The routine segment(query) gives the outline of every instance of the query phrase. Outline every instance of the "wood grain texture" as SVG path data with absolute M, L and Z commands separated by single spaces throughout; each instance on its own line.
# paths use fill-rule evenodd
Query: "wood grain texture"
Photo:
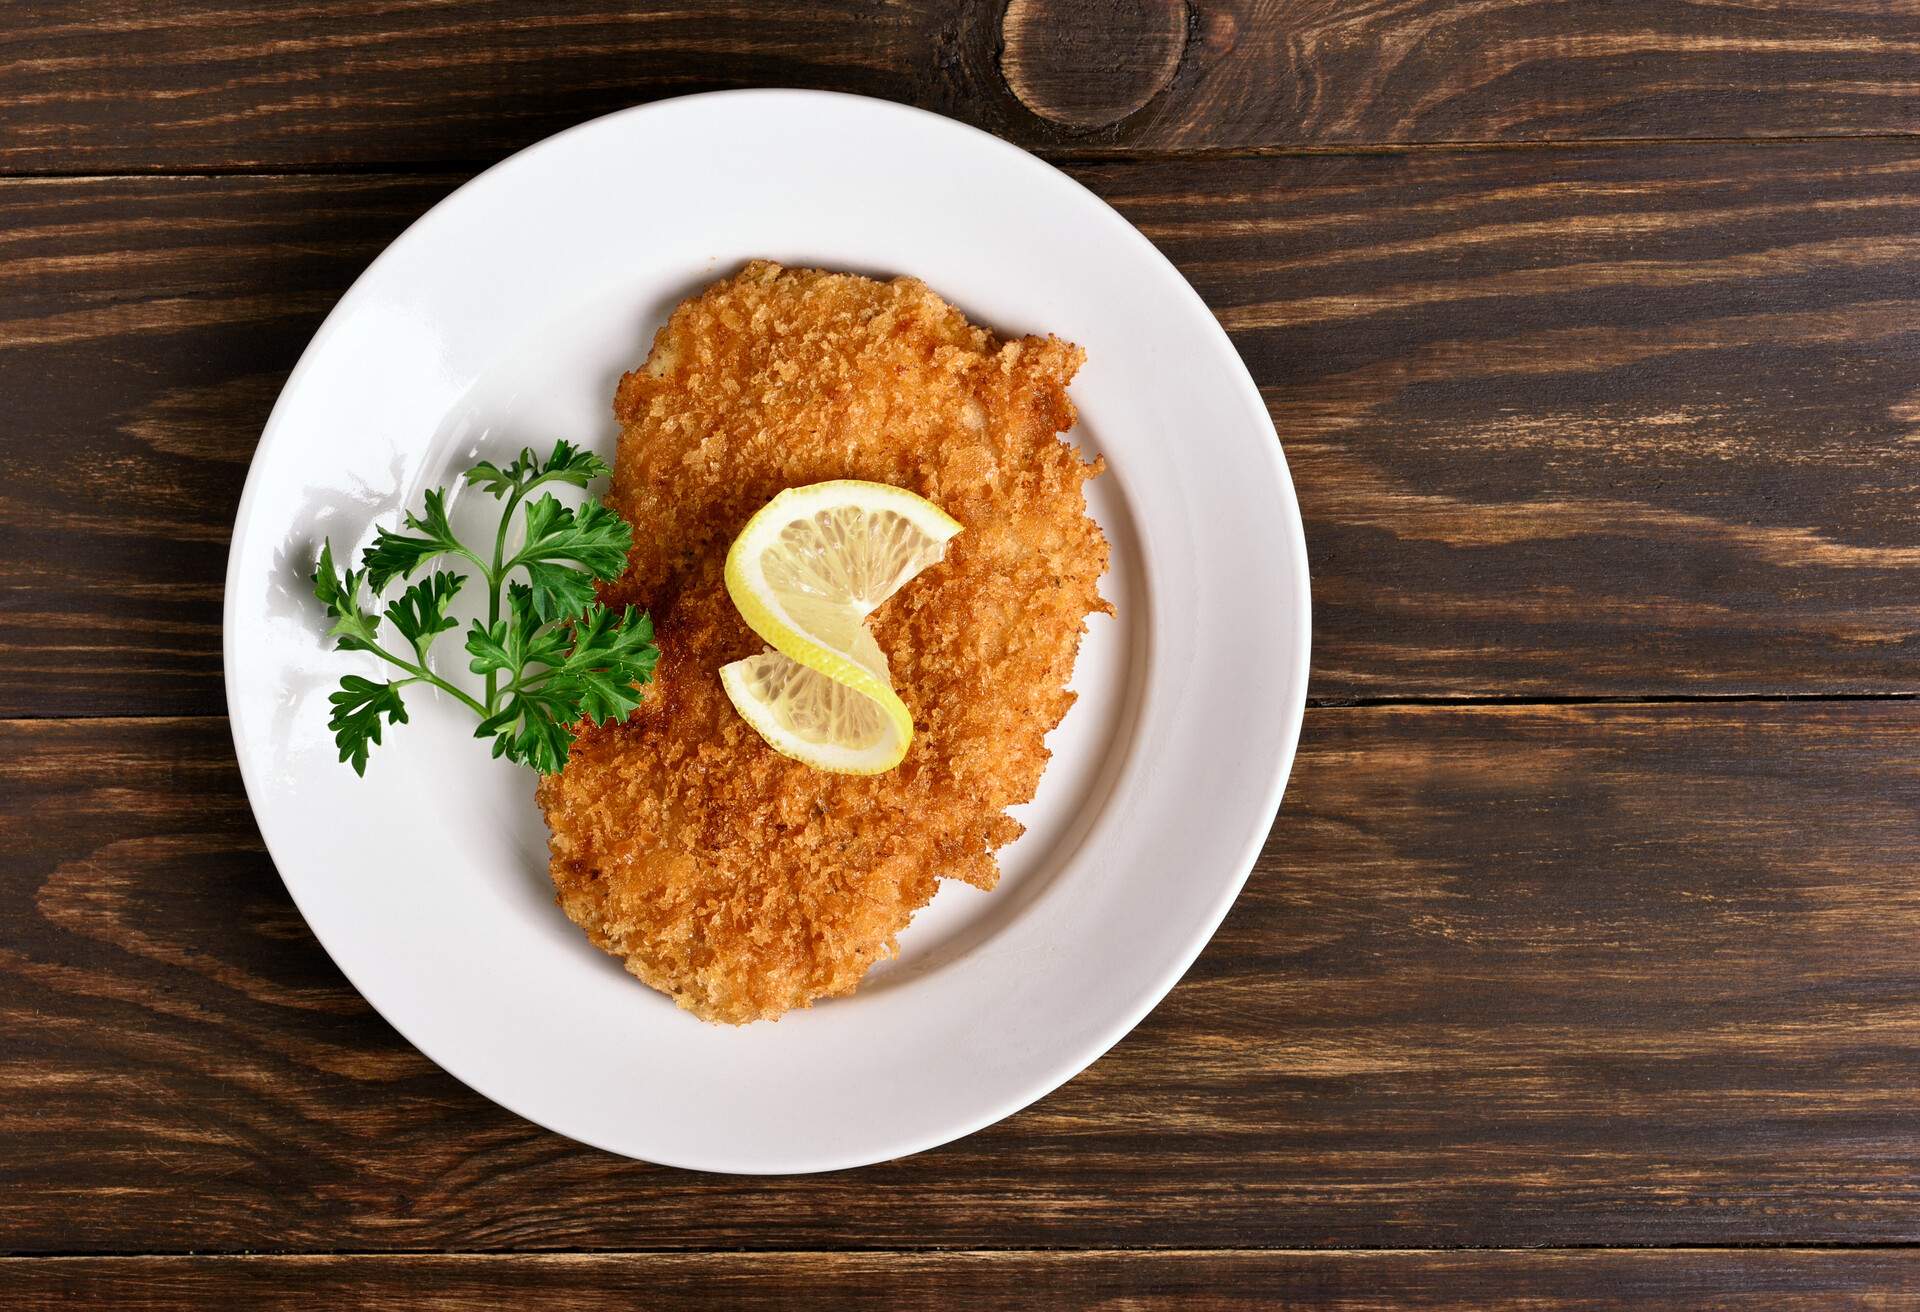
M 0 170 L 61 172 L 489 161 L 582 119 L 667 95 L 732 87 L 793 85 L 866 93 L 931 108 L 1036 147 L 1074 150 L 1553 140 L 1605 137 L 1745 137 L 1915 132 L 1920 20 L 1910 0 L 1759 0 L 1738 4 L 1644 0 L 1569 5 L 1550 0 L 1403 0 L 1362 6 L 1326 0 L 1191 0 L 1176 67 L 1164 73 L 1165 26 L 1122 39 L 1111 25 L 1113 4 L 1071 0 L 921 0 L 735 5 L 713 0 L 631 4 L 586 0 L 529 7 L 484 0 L 350 0 L 321 7 L 207 0 L 134 8 L 105 0 L 15 0 L 0 45 Z M 1047 79 L 1022 82 L 1019 51 L 1045 45 Z M 1063 116 L 1058 91 L 1075 73 L 1082 87 Z
M 433 1312 L 485 1312 L 528 1308 L 607 1309 L 831 1309 L 942 1312 L 955 1308 L 1053 1307 L 1210 1312 L 1307 1305 L 1336 1312 L 1534 1312 L 1629 1307 L 1654 1312 L 1734 1307 L 1781 1312 L 1868 1308 L 1883 1312 L 1920 1307 L 1920 1260 L 1907 1251 L 1751 1251 L 1391 1252 L 860 1253 L 225 1257 L 0 1259 L 0 1295 L 18 1312 L 77 1307 L 182 1312 L 240 1304 L 260 1312 L 406 1307 Z
M 1316 607 L 1314 697 L 1336 699 L 1920 692 L 1920 576 L 1911 491 L 1920 481 L 1920 243 L 1920 144 L 1833 142 L 1801 145 L 1637 147 L 1143 163 L 1077 169 L 1175 259 L 1219 313 L 1268 398 L 1306 514 Z M 248 460 L 279 385 L 326 310 L 373 254 L 454 179 L 310 177 L 16 181 L 0 186 L 0 390 L 10 409 L 0 436 L 0 715 L 219 712 L 218 621 L 226 542 Z
M 0 453 L 0 714 L 47 714 L 80 709 L 161 714 L 222 709 L 219 628 L 228 540 L 250 457 L 281 385 L 327 311 L 377 252 L 454 184 L 449 180 L 232 180 L 166 178 L 52 183 L 16 181 L 0 187 L 0 395 L 6 398 Z
M 1920 893 L 1912 856 L 1920 847 L 1920 704 L 1834 703 L 1313 711 L 1283 816 L 1235 910 L 1183 984 L 1112 1054 L 1033 1108 L 946 1148 L 863 1171 L 768 1180 L 668 1172 L 573 1145 L 490 1104 L 438 1071 L 375 1017 L 310 938 L 257 843 L 220 720 L 11 722 L 0 731 L 0 1191 L 0 1249 L 21 1253 L 343 1249 L 1489 1246 L 1914 1242 L 1920 1234 Z
M 1315 598 L 1314 694 L 1321 697 L 1912 692 L 1920 683 L 1920 547 L 1913 530 L 1913 489 L 1920 480 L 1920 248 L 1912 233 L 1920 197 L 1920 157 L 1904 146 L 1624 148 L 1268 161 L 1095 170 L 1087 176 L 1178 263 L 1228 328 L 1269 402 L 1305 511 Z

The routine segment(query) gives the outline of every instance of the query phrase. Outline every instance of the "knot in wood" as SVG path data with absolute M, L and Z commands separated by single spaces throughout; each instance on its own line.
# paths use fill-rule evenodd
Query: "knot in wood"
M 1142 108 L 1172 81 L 1187 43 L 1188 15 L 1184 0 L 1011 0 L 1003 18 L 1002 74 L 1015 96 L 1036 115 L 1073 128 L 1088 129 L 1111 126 Z

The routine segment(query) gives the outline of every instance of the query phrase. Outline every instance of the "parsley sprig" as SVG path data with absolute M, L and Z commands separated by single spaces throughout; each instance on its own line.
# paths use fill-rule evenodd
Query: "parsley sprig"
M 466 472 L 465 482 L 504 502 L 490 557 L 461 542 L 448 519 L 445 488 L 427 492 L 423 514 L 406 514 L 404 532 L 382 528 L 363 555 L 361 570 L 339 569 L 326 542 L 313 575 L 315 593 L 333 622 L 329 632 L 338 650 L 371 652 L 404 674 L 386 683 L 350 674 L 330 697 L 332 730 L 342 759 L 363 775 L 371 747 L 381 743 L 383 725 L 409 721 L 400 690 L 416 683 L 436 687 L 472 709 L 480 719 L 475 736 L 493 739 L 493 753 L 551 774 L 567 762 L 574 723 L 622 720 L 635 709 L 658 660 L 650 618 L 629 605 L 617 615 L 595 599 L 594 583 L 616 578 L 625 566 L 632 530 L 617 514 L 592 499 L 575 511 L 549 493 L 531 497 L 543 485 L 584 486 L 610 470 L 598 457 L 561 440 L 543 461 L 529 447 L 504 468 L 485 461 Z M 465 561 L 488 587 L 487 619 L 471 621 L 464 638 L 471 671 L 484 677 L 484 697 L 477 698 L 435 673 L 428 664 L 428 650 L 439 635 L 460 626 L 448 610 L 468 576 L 439 568 L 407 586 L 381 610 L 369 609 L 395 579 L 410 579 L 423 565 L 439 560 Z M 404 641 L 412 659 L 380 644 L 383 619 Z M 522 531 L 509 551 L 517 511 Z

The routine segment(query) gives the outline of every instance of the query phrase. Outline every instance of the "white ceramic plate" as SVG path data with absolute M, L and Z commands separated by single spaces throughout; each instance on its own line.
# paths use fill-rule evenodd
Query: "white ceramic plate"
M 352 982 L 399 1031 L 453 1075 L 517 1113 L 589 1144 L 658 1163 L 734 1172 L 804 1172 L 872 1163 L 944 1143 L 1010 1114 L 1078 1073 L 1137 1023 L 1189 966 L 1231 904 L 1273 822 L 1300 726 L 1308 671 L 1309 599 L 1302 524 L 1277 440 L 1258 392 L 1206 306 L 1147 239 L 1061 172 L 985 134 L 919 111 L 848 96 L 768 90 L 696 96 L 614 114 L 544 141 L 479 176 L 411 226 L 340 300 L 289 379 L 257 450 L 234 531 L 225 604 L 225 659 L 232 728 L 249 797 L 272 856 L 310 926 Z M 321 538 L 348 552 L 474 461 L 565 437 L 613 452 L 612 391 L 677 300 L 752 257 L 923 279 L 976 320 L 1006 334 L 1052 331 L 1087 347 L 1074 440 L 1110 461 L 1090 499 L 1114 549 L 1104 590 L 1119 618 L 1093 620 L 1075 675 L 1081 700 L 1049 741 L 1055 755 L 993 894 L 948 883 L 856 995 L 738 1029 L 699 1023 L 594 949 L 554 906 L 531 773 L 488 757 L 461 708 L 413 689 L 411 724 L 391 730 L 361 779 L 335 760 L 325 698 L 343 672 L 377 673 L 374 658 L 330 652 L 306 579 Z M 444 641 L 441 670 L 467 680 L 457 642 Z

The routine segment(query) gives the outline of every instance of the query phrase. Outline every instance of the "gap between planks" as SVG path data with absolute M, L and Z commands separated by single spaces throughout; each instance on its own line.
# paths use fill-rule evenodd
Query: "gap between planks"
M 858 1245 L 840 1248 L 784 1247 L 537 1247 L 502 1249 L 372 1249 L 0 1250 L 0 1261 L 87 1260 L 103 1262 L 322 1259 L 402 1261 L 447 1259 L 510 1261 L 523 1258 L 720 1257 L 786 1257 L 895 1256 L 998 1257 L 1051 1256 L 1086 1258 L 1138 1256 L 1203 1258 L 1245 1256 L 1314 1258 L 1332 1256 L 1418 1257 L 1463 1254 L 1499 1255 L 1712 1253 L 1867 1253 L 1920 1250 L 1920 1240 L 1817 1241 L 1785 1240 L 1778 1242 L 1682 1242 L 1666 1244 L 1564 1243 L 1541 1245 L 1350 1246 L 1094 1247 L 969 1247 Z
M 1323 144 L 1199 147 L 1088 146 L 1021 148 L 1050 164 L 1079 165 L 1457 153 L 1506 153 L 1614 148 L 1676 148 L 1779 147 L 1868 142 L 1920 143 L 1920 132 L 1881 132 L 1873 133 L 1783 135 L 1747 137 L 1587 137 L 1525 141 L 1445 140 L 1414 142 L 1350 142 Z M 283 164 L 200 165 L 183 167 L 155 166 L 105 170 L 75 169 L 0 169 L 0 183 L 85 181 L 139 178 L 286 178 L 337 176 L 467 176 L 481 172 L 517 152 L 490 158 L 395 161 L 310 162 L 291 167 Z

